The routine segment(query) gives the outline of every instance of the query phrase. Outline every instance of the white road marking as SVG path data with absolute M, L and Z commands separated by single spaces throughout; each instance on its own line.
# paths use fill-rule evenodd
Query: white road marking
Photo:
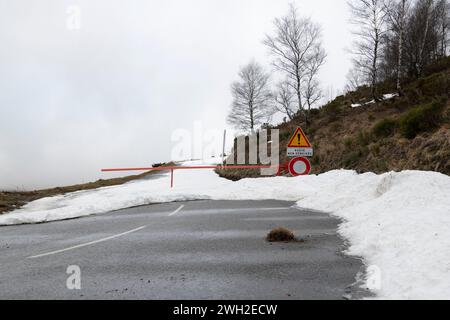
M 77 245 L 63 249 L 58 250 L 41 254 L 28 257 L 28 258 L 32 259 L 51 255 L 56 254 L 67 251 L 92 245 L 110 240 L 129 234 L 143 229 L 147 227 L 146 226 L 142 226 L 122 233 L 111 236 L 97 240 L 82 244 Z
M 249 208 L 246 210 L 252 209 L 256 210 L 269 211 L 273 211 L 286 210 L 290 210 L 293 208 L 291 207 L 275 207 L 273 208 Z
M 173 212 L 168 215 L 168 216 L 172 216 L 176 214 L 181 211 L 184 207 L 186 205 L 181 205 L 180 207 Z
M 87 243 L 81 244 L 66 248 L 49 252 L 27 257 L 30 259 L 38 258 L 42 257 L 56 254 L 75 249 L 84 247 L 103 242 L 117 238 L 143 229 L 148 226 L 142 226 L 137 228 L 118 234 L 104 238 L 92 241 Z M 258 208 L 256 209 L 265 211 L 269 210 L 271 211 L 276 210 L 286 210 L 293 209 L 290 207 L 280 207 L 276 208 Z M 186 205 L 181 205 L 177 209 L 168 215 L 169 217 L 175 215 L 181 211 Z M 232 209 L 224 209 L 227 211 L 238 211 L 254 209 L 256 208 L 234 208 Z M 218 211 L 223 211 L 223 209 L 221 210 L 219 209 Z

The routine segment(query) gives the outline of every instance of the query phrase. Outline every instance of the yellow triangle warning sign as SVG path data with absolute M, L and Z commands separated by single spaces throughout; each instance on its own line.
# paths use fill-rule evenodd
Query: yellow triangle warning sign
M 310 148 L 312 147 L 309 141 L 301 128 L 297 128 L 288 145 L 288 148 Z

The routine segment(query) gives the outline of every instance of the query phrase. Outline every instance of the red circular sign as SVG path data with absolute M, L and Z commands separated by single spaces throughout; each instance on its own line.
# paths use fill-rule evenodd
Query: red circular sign
M 311 172 L 311 167 L 310 163 L 308 159 L 303 157 L 293 158 L 289 163 L 289 172 L 290 172 L 292 176 L 298 176 L 307 175 Z

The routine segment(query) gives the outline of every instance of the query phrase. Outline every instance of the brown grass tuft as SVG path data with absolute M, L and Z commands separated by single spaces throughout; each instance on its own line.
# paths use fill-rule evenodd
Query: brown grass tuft
M 295 242 L 298 240 L 297 239 L 292 231 L 288 229 L 281 227 L 273 229 L 269 232 L 266 238 L 267 242 Z

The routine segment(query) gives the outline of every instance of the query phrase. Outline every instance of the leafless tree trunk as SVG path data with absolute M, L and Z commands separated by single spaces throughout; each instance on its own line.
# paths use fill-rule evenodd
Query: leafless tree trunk
M 426 0 L 424 9 L 425 26 L 423 33 L 422 41 L 420 45 L 419 56 L 419 62 L 417 66 L 418 73 L 421 74 L 425 65 L 425 59 L 424 55 L 425 49 L 427 42 L 430 23 L 433 0 Z
M 404 48 L 405 28 L 406 24 L 407 14 L 409 10 L 409 4 L 410 0 L 389 0 L 386 5 L 385 8 L 387 15 L 390 19 L 390 21 L 394 33 L 397 37 L 397 53 L 396 76 L 396 88 L 400 96 L 402 93 L 402 89 L 401 84 L 402 76 L 403 56 Z
M 402 75 L 401 70 L 402 67 L 403 51 L 404 32 L 407 4 L 407 0 L 401 0 L 400 11 L 399 10 L 398 21 L 398 28 L 399 32 L 398 41 L 398 52 L 397 71 L 396 87 L 399 95 L 403 94 L 402 93 L 401 82 Z
M 387 17 L 382 0 L 353 0 L 349 5 L 353 16 L 352 21 L 357 27 L 353 34 L 358 36 L 359 40 L 355 42 L 355 48 L 353 52 L 356 57 L 354 60 L 355 66 L 359 69 L 364 70 L 371 85 L 372 95 L 375 100 L 378 101 L 377 91 L 378 75 L 378 68 L 382 49 L 381 44 L 382 38 L 386 32 L 386 21 Z
M 449 40 L 448 33 L 450 26 L 450 3 L 446 0 L 441 0 L 436 4 L 438 31 L 440 52 L 439 53 L 440 58 L 445 57 L 447 54 Z
M 276 109 L 280 112 L 286 115 L 291 121 L 296 113 L 295 108 L 295 93 L 292 88 L 288 80 L 286 80 L 278 83 L 276 92 L 274 96 L 275 104 Z
M 240 80 L 232 84 L 231 88 L 233 99 L 231 110 L 227 120 L 231 124 L 240 129 L 249 130 L 253 132 L 256 126 L 268 121 L 273 113 L 273 109 L 271 105 L 272 94 L 269 89 L 269 74 L 264 71 L 263 67 L 253 61 L 241 69 L 239 73 Z
M 298 16 L 295 6 L 291 4 L 287 15 L 281 18 L 274 19 L 275 31 L 273 36 L 267 35 L 264 43 L 269 49 L 271 53 L 275 58 L 273 63 L 276 68 L 287 75 L 290 81 L 290 85 L 294 89 L 297 100 L 298 112 L 303 112 L 308 123 L 308 116 L 304 109 L 304 105 L 302 99 L 302 87 L 306 71 L 307 73 L 308 64 L 318 51 L 323 52 L 321 30 L 320 26 L 311 21 L 309 18 L 302 18 Z

